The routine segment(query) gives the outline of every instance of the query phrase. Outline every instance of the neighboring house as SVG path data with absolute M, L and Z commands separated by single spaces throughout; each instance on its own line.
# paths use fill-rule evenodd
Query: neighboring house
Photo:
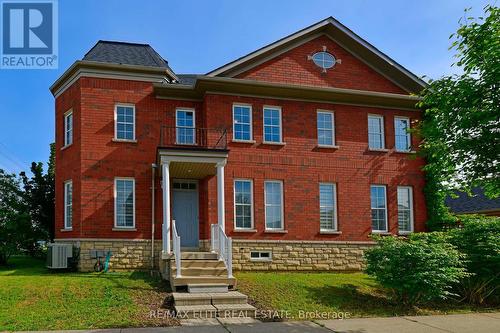
M 500 198 L 490 199 L 484 195 L 484 191 L 480 188 L 474 188 L 470 197 L 467 193 L 456 191 L 455 192 L 456 197 L 448 196 L 445 202 L 452 212 L 456 214 L 481 214 L 495 216 L 500 216 Z
M 99 41 L 80 61 L 76 61 L 50 88 L 55 97 L 56 123 L 56 242 L 74 242 L 81 247 L 80 269 L 91 270 L 95 260 L 90 257 L 91 249 L 113 250 L 112 268 L 149 268 L 152 262 L 157 266 L 179 250 L 174 232 L 173 219 L 180 238 L 181 251 L 208 250 L 212 240 L 232 238 L 232 261 L 225 257 L 226 266 L 231 265 L 236 269 L 309 270 L 354 270 L 362 268 L 362 251 L 370 246 L 372 234 L 404 234 L 425 229 L 426 209 L 423 192 L 424 183 L 423 160 L 413 153 L 419 141 L 406 130 L 422 117 L 421 111 L 415 107 L 418 92 L 426 85 L 420 79 L 334 19 L 328 18 L 205 74 L 187 75 L 175 73 L 154 49 L 146 44 Z M 196 258 L 196 254 L 188 253 L 182 258 Z M 156 241 L 152 249 L 152 232 Z

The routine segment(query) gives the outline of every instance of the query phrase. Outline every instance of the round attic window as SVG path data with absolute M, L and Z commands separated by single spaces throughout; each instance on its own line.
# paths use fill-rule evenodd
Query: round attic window
M 321 51 L 314 54 L 313 53 L 312 59 L 315 64 L 319 67 L 323 69 L 327 69 L 331 68 L 335 65 L 336 61 L 335 57 L 331 54 L 325 51 Z

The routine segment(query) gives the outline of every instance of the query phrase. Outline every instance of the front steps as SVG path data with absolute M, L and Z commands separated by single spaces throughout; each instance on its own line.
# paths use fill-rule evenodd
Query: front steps
M 179 319 L 221 318 L 244 317 L 249 317 L 254 318 L 256 315 L 256 308 L 247 303 L 247 296 L 236 291 L 232 291 L 224 293 L 198 293 L 194 294 L 190 293 L 173 293 L 175 308 Z

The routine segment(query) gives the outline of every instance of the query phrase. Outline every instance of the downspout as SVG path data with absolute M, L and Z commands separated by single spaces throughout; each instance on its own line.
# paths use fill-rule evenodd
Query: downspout
M 153 163 L 151 166 L 152 168 L 152 177 L 151 196 L 152 200 L 151 211 L 151 224 L 152 236 L 151 241 L 152 239 L 151 248 L 151 269 L 154 270 L 155 264 L 154 266 L 155 260 L 154 244 L 155 242 L 155 171 L 157 167 L 157 165 Z

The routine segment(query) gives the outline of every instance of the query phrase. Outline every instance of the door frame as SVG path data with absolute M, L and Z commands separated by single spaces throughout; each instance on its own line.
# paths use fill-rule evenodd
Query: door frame
M 199 208 L 199 181 L 196 179 L 173 178 L 171 181 L 172 192 L 191 192 L 196 192 L 197 210 L 197 215 L 195 221 L 197 227 L 197 231 L 196 237 L 198 245 L 194 247 L 185 247 L 181 246 L 182 249 L 187 250 L 199 250 L 200 237 Z M 196 189 L 190 189 L 174 188 L 174 183 L 181 183 L 196 184 Z M 174 205 L 175 205 L 174 197 L 173 193 L 172 194 L 172 203 L 171 205 L 173 214 Z M 181 243 L 182 245 L 182 238 Z

